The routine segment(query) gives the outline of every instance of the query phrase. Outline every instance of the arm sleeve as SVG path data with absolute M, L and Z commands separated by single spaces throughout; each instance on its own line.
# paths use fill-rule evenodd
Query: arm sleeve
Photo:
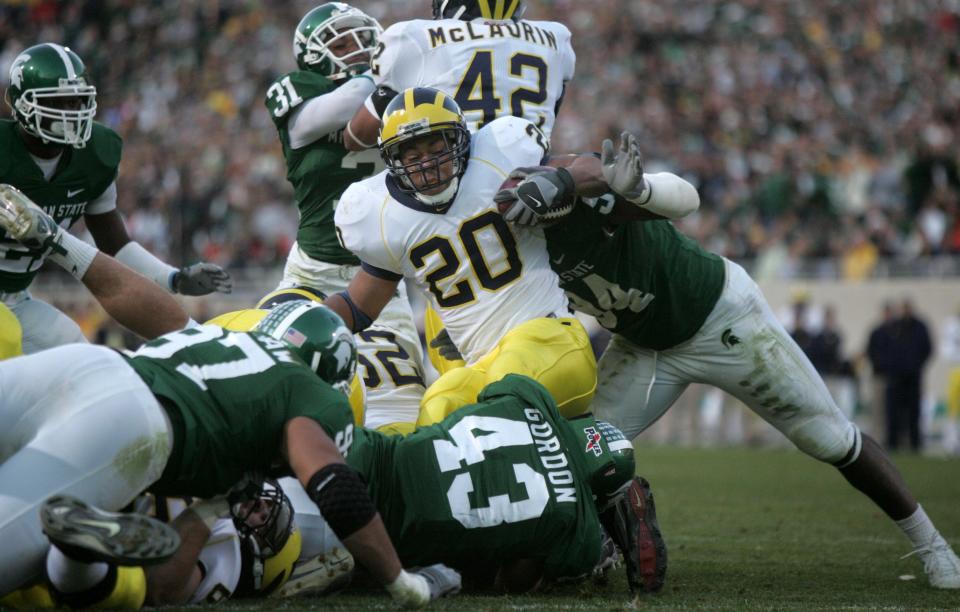
M 172 291 L 172 276 L 178 270 L 157 258 L 135 241 L 131 240 L 118 251 L 115 256 L 117 260 L 150 279 L 168 291 Z
M 297 108 L 291 116 L 288 125 L 288 129 L 291 148 L 298 149 L 308 145 L 320 138 L 345 126 L 365 100 L 374 90 L 373 80 L 365 74 L 352 79 L 340 87 L 328 93 L 312 98 Z
M 669 219 L 678 219 L 694 212 L 699 208 L 700 200 L 695 187 L 684 179 L 672 173 L 666 172 L 643 174 L 650 187 L 650 199 L 642 207 Z
M 113 180 L 100 196 L 87 203 L 84 214 L 93 215 L 103 214 L 117 208 L 117 191 L 116 180 Z

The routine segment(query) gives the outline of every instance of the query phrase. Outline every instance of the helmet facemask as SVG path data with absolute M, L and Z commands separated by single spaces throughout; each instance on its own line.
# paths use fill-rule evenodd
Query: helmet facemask
M 378 22 L 358 9 L 343 4 L 333 15 L 315 27 L 306 36 L 298 26 L 294 38 L 294 54 L 303 69 L 314 70 L 335 81 L 350 77 L 367 69 L 373 52 L 377 46 L 382 29 Z M 349 40 L 353 41 L 356 49 L 340 56 L 332 48 Z
M 448 203 L 456 194 L 460 178 L 465 171 L 469 154 L 469 133 L 462 125 L 451 123 L 431 126 L 427 131 L 411 133 L 409 137 L 401 137 L 384 144 L 381 148 L 381 155 L 389 171 L 394 177 L 402 190 L 412 193 L 419 199 L 427 204 L 440 205 Z M 442 138 L 443 148 L 426 158 L 407 163 L 403 163 L 403 154 L 413 143 L 421 139 Z M 452 164 L 450 171 L 445 175 L 443 165 Z M 430 194 L 426 192 L 434 191 L 441 187 L 446 188 L 438 193 Z
M 238 590 L 249 591 L 253 594 L 268 594 L 276 590 L 290 578 L 294 562 L 298 559 L 301 547 L 300 533 L 296 528 L 292 504 L 277 482 L 270 478 L 260 482 L 248 481 L 244 487 L 231 492 L 231 513 L 234 525 L 241 539 L 241 553 L 242 559 L 241 580 L 243 588 Z

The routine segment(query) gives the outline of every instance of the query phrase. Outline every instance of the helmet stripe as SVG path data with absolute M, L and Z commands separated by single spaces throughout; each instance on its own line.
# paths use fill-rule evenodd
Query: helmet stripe
M 66 69 L 68 78 L 72 80 L 77 77 L 76 71 L 70 58 L 65 49 L 60 45 L 53 43 L 48 43 L 49 46 L 56 50 L 62 61 Z
M 490 5 L 488 0 L 478 0 L 479 8 L 480 6 L 481 16 L 485 18 L 493 18 L 493 14 L 491 12 Z
M 441 100 L 443 96 L 442 92 L 433 89 L 417 87 L 418 88 L 413 89 L 412 98 L 412 105 L 406 107 L 411 110 L 416 106 L 423 104 L 432 104 L 441 105 Z
M 520 0 L 512 0 L 509 6 L 503 14 L 503 19 L 512 18 L 517 9 L 520 2 Z
M 415 107 L 415 103 L 414 98 L 415 92 L 419 91 L 419 88 L 412 88 L 404 91 L 404 101 L 403 110 L 411 110 Z
M 615 452 L 628 449 L 632 450 L 633 446 L 631 442 L 625 439 L 620 440 L 608 441 L 608 445 L 610 450 Z

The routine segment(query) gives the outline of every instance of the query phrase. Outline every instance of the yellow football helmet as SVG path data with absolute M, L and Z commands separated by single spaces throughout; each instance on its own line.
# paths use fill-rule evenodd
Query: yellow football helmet
M 477 18 L 481 18 L 497 20 L 511 19 L 519 19 L 524 11 L 523 3 L 519 0 L 432 0 L 433 19 L 452 19 L 471 20 Z
M 236 596 L 266 596 L 281 588 L 290 578 L 302 548 L 301 534 L 295 523 L 293 505 L 275 480 L 267 479 L 260 486 L 260 490 L 253 498 L 234 503 L 231 508 L 234 524 L 240 536 L 241 560 L 241 575 L 235 592 Z
M 405 90 L 396 96 L 384 110 L 379 139 L 380 153 L 395 184 L 401 191 L 410 193 L 426 204 L 439 208 L 451 201 L 456 194 L 459 181 L 466 169 L 470 146 L 470 135 L 461 110 L 453 98 L 437 89 L 426 87 L 418 87 Z M 442 137 L 443 148 L 435 153 L 431 151 L 431 157 L 408 163 L 403 163 L 403 154 L 417 139 Z M 446 173 L 440 166 L 453 162 L 452 172 Z M 435 190 L 440 187 L 446 187 L 442 193 L 429 195 L 425 192 Z M 418 180 L 418 184 L 411 179 L 415 176 Z

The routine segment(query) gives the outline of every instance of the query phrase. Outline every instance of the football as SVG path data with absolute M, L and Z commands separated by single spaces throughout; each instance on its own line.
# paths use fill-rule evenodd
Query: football
M 515 200 L 512 198 L 505 197 L 501 199 L 500 194 L 507 190 L 515 188 L 524 179 L 508 177 L 501 185 L 494 199 L 497 205 L 498 211 L 502 214 L 508 210 Z

